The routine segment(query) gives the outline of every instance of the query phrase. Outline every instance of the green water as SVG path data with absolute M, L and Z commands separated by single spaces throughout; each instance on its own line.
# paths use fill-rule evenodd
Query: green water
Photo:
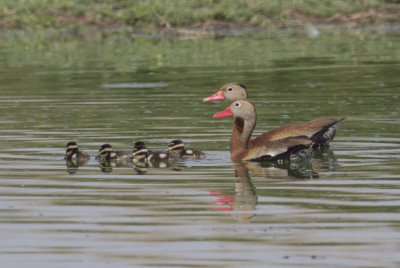
M 80 34 L 38 35 L 22 36 L 12 32 L 0 36 L 0 177 L 0 254 L 4 267 L 69 267 L 74 266 L 97 267 L 143 266 L 248 267 L 325 267 L 337 265 L 351 267 L 394 267 L 399 265 L 400 229 L 400 131 L 399 100 L 400 42 L 398 33 L 366 30 L 351 32 L 338 29 L 324 32 L 312 39 L 300 31 L 264 32 L 201 38 L 166 38 L 120 34 L 105 36 L 89 30 Z M 236 81 L 247 85 L 250 97 L 256 103 L 258 118 L 255 135 L 284 124 L 322 117 L 346 117 L 329 149 L 317 150 L 312 160 L 312 170 L 304 173 L 286 167 L 254 163 L 235 166 L 230 162 L 228 143 L 232 125 L 232 118 L 213 119 L 211 115 L 228 107 L 228 102 L 204 103 L 201 99 L 216 92 L 222 84 Z M 141 173 L 129 166 L 113 168 L 104 173 L 94 157 L 103 143 L 111 143 L 115 149 L 130 150 L 136 141 L 143 140 L 151 149 L 165 149 L 169 140 L 184 139 L 186 147 L 206 151 L 206 159 L 181 161 L 175 167 L 151 168 Z M 91 161 L 70 174 L 63 159 L 66 145 L 71 139 L 79 143 L 80 149 L 91 154 Z

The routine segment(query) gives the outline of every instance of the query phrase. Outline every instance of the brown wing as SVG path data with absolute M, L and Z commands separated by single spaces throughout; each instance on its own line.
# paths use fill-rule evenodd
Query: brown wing
M 305 137 L 310 138 L 319 132 L 323 130 L 328 128 L 344 119 L 344 118 L 339 119 L 333 118 L 319 118 L 311 121 L 295 123 L 287 125 L 285 125 L 267 132 L 259 136 L 253 140 L 251 140 L 251 143 L 254 143 L 254 147 L 267 141 L 271 141 L 283 139 L 290 137 Z

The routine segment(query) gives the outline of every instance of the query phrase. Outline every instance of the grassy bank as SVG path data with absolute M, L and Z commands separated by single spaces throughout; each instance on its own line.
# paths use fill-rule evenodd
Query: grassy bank
M 330 23 L 351 25 L 400 22 L 399 12 L 400 8 L 400 0 L 338 0 L 334 1 L 328 0 L 201 0 L 194 1 L 180 0 L 143 0 L 139 1 L 123 0 L 118 1 L 106 0 L 3 0 L 0 6 L 0 28 L 7 29 L 64 28 L 79 25 L 96 25 L 104 27 L 179 28 L 210 22 L 221 22 L 236 25 L 246 25 L 264 27 L 296 26 L 311 23 L 321 24 Z

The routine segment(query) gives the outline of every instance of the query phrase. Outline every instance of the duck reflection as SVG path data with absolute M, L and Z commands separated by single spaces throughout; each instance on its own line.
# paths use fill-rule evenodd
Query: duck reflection
M 85 165 L 87 161 L 83 161 L 71 160 L 66 160 L 67 173 L 68 172 L 70 174 L 74 174 L 78 172 L 80 166 L 84 166 Z
M 127 167 L 131 166 L 131 165 L 130 161 L 126 160 L 127 159 L 121 160 L 112 159 L 106 160 L 100 160 L 99 158 L 99 166 L 101 171 L 107 173 L 108 173 L 112 172 L 114 168 L 118 168 Z
M 339 170 L 339 164 L 336 157 L 330 147 L 323 147 L 315 148 L 314 153 L 312 160 L 312 165 L 315 171 L 319 173 L 326 172 L 335 172 Z
M 235 195 L 233 205 L 233 210 L 242 212 L 233 215 L 240 223 L 249 223 L 254 216 L 254 212 L 256 208 L 258 202 L 258 198 L 256 194 L 254 185 L 252 184 L 251 179 L 249 173 L 249 169 L 245 166 L 246 162 L 241 164 L 235 165 Z
M 310 162 L 294 163 L 275 163 L 243 162 L 234 164 L 235 186 L 235 192 L 234 196 L 226 195 L 222 192 L 213 191 L 209 193 L 218 199 L 211 203 L 218 206 L 214 210 L 225 211 L 234 211 L 235 213 L 227 214 L 236 218 L 239 223 L 249 223 L 254 216 L 258 200 L 256 189 L 251 180 L 250 174 L 254 177 L 263 177 L 268 179 L 281 180 L 307 180 L 319 178 L 319 172 L 323 172 L 336 171 L 339 167 L 332 151 L 326 147 L 322 147 L 316 149 L 313 157 Z
M 160 168 L 164 169 L 167 168 L 171 168 L 172 170 L 179 171 L 183 170 L 185 167 L 184 163 L 183 163 L 177 159 L 165 159 L 167 160 L 159 161 L 141 161 L 133 160 L 132 162 L 132 166 L 135 171 L 139 174 L 145 174 L 149 169 L 154 168 Z
M 248 163 L 242 162 L 244 163 L 238 163 L 234 165 L 235 171 L 235 193 L 233 196 L 224 194 L 223 192 L 215 191 L 208 192 L 215 197 L 216 201 L 210 203 L 217 206 L 213 210 L 224 211 L 233 211 L 236 213 L 228 214 L 226 215 L 230 216 L 234 216 L 240 223 L 248 223 L 255 216 L 254 212 L 257 205 L 258 199 L 255 190 L 255 188 L 252 183 L 247 166 Z
M 141 175 L 147 173 L 148 169 L 148 167 L 145 161 L 133 161 L 133 165 L 132 166 L 134 170 L 135 170 L 137 174 Z

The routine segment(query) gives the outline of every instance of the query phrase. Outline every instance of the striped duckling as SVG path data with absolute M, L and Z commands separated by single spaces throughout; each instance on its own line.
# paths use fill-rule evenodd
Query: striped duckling
M 100 147 L 99 151 L 99 155 L 97 157 L 99 161 L 108 161 L 113 160 L 118 161 L 127 160 L 129 156 L 129 154 L 123 151 L 114 151 L 111 145 L 109 144 L 104 144 Z
M 205 157 L 205 153 L 201 151 L 197 150 L 190 149 L 186 149 L 184 148 L 184 144 L 182 140 L 172 140 L 168 145 L 168 150 L 169 150 L 171 154 L 175 155 L 175 157 L 182 158 L 203 158 Z
M 152 167 L 165 167 L 169 166 L 169 162 L 175 158 L 169 153 L 171 152 L 165 151 L 167 152 L 159 151 L 149 151 L 146 146 L 144 142 L 139 141 L 135 143 L 132 153 L 133 157 L 132 160 L 134 164 L 139 163 L 145 163 Z
M 144 142 L 140 141 L 139 141 L 135 143 L 135 144 L 132 151 L 132 160 L 134 163 L 139 162 L 146 162 L 146 159 L 149 153 L 149 152 Z
M 67 142 L 67 147 L 65 156 L 64 158 L 66 161 L 75 162 L 78 164 L 82 164 L 89 160 L 91 158 L 90 157 L 87 153 L 80 151 L 79 150 L 77 143 L 73 141 L 72 141 L 68 143 Z

